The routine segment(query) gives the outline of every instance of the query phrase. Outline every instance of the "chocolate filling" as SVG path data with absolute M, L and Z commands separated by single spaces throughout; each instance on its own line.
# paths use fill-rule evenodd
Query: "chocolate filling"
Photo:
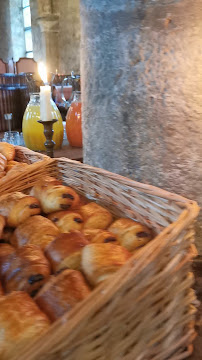
M 74 200 L 74 196 L 71 194 L 66 194 L 68 193 L 62 195 L 63 198 L 67 198 L 73 200 Z
M 63 267 L 65 268 L 62 268 L 55 273 L 55 275 L 57 275 L 61 273 L 65 270 L 70 269 L 67 267 Z
M 29 205 L 30 210 L 31 209 L 35 209 L 39 208 L 39 205 L 37 204 L 33 204 Z
M 31 285 L 37 282 L 44 280 L 44 276 L 42 274 L 39 274 L 35 275 L 31 275 L 28 280 L 29 284 L 31 284 Z
M 79 218 L 74 218 L 74 221 L 78 223 L 83 223 L 83 220 Z
M 65 210 L 69 209 L 71 205 L 69 204 L 60 204 L 60 208 L 64 210 Z
M 149 237 L 149 234 L 146 232 L 139 232 L 135 235 L 137 235 L 137 237 L 144 238 L 145 237 Z
M 54 222 L 56 222 L 60 219 L 56 218 L 53 218 L 52 221 Z
M 116 242 L 116 238 L 114 237 L 109 237 L 105 239 L 104 238 L 104 243 L 112 242 Z

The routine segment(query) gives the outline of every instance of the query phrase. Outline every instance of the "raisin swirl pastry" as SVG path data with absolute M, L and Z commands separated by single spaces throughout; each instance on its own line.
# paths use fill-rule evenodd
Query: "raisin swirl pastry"
M 72 269 L 79 270 L 81 266 L 81 253 L 84 247 L 89 244 L 82 233 L 78 231 L 71 231 L 73 232 L 61 234 L 52 242 L 46 247 L 45 254 L 51 264 L 53 271 L 55 272 L 59 271 L 64 268 L 68 268 Z
M 133 251 L 138 248 L 148 243 L 153 237 L 152 231 L 147 227 L 146 226 L 134 221 L 131 219 L 123 218 L 121 218 L 117 220 L 112 224 L 111 225 L 108 230 L 116 235 L 121 245 L 130 251 Z
M 31 196 L 23 194 L 24 193 L 18 192 L 13 192 L 15 193 L 2 195 L 0 198 L 0 215 L 4 216 L 6 218 L 6 222 L 7 226 L 12 227 L 16 227 L 21 223 L 31 216 L 35 215 L 40 214 L 41 211 L 39 201 L 35 198 Z
M 43 249 L 52 241 L 54 240 L 59 233 L 59 229 L 48 219 L 40 215 L 36 215 L 28 219 L 18 226 L 15 230 L 11 239 L 11 243 L 18 248 L 23 246 L 27 244 L 31 244 L 36 245 Z
M 84 219 L 84 223 L 83 228 L 86 229 L 106 229 L 111 223 L 113 219 L 111 213 L 106 209 L 96 203 L 92 202 L 91 202 L 79 208 L 79 212 Z
M 50 265 L 44 254 L 40 248 L 36 246 L 32 245 L 26 245 L 19 249 L 18 249 L 5 258 L 2 264 L 2 280 L 5 291 L 8 293 L 12 291 L 24 291 L 28 292 L 32 297 L 36 292 L 44 283 L 50 274 Z
M 76 230 L 80 231 L 81 230 L 83 226 L 83 222 L 84 222 L 82 217 L 79 213 L 71 211 L 57 211 L 59 212 L 55 212 L 48 215 L 48 217 L 59 229 L 62 233 L 67 233 L 71 231 Z
M 46 178 L 38 182 L 31 190 L 30 194 L 38 199 L 41 205 L 43 212 L 47 214 L 55 211 L 72 209 L 79 204 L 79 196 L 72 188 L 65 186 L 61 185 L 61 182 L 53 178 L 47 177 Z
M 85 246 L 82 252 L 82 271 L 87 279 L 91 285 L 95 286 L 108 278 L 118 270 L 123 265 L 124 265 L 131 255 L 126 249 L 120 246 L 109 243 L 96 243 Z
M 46 315 L 40 310 L 36 304 L 28 294 L 24 292 L 14 292 L 6 296 L 2 296 L 0 299 L 0 334 L 1 332 L 0 341 L 0 360 L 9 360 L 28 344 L 34 341 L 38 337 L 50 328 L 50 321 Z
M 83 276 L 79 271 L 73 270 L 65 270 L 56 276 L 51 276 L 49 280 L 38 293 L 35 298 L 35 300 L 40 309 L 49 317 L 51 321 L 55 321 L 65 313 L 69 311 L 79 302 L 86 298 L 90 294 L 90 290 Z

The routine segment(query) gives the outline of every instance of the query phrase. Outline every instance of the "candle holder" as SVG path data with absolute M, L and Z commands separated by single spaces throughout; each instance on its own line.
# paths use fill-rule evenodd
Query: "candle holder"
M 46 142 L 44 144 L 46 148 L 46 152 L 49 157 L 53 158 L 54 156 L 54 149 L 55 143 L 52 139 L 54 131 L 53 128 L 53 124 L 59 120 L 56 119 L 52 119 L 54 120 L 47 121 L 39 120 L 38 122 L 44 126 L 44 134 L 46 138 Z

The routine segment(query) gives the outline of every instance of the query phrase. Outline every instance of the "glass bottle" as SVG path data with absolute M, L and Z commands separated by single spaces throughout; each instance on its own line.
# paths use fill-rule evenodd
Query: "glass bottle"
M 82 124 L 81 103 L 81 92 L 79 91 L 74 91 L 73 95 L 73 99 L 71 103 L 70 107 L 67 113 L 66 120 L 66 128 L 67 138 L 71 146 L 76 147 L 82 147 Z
M 32 150 L 37 151 L 46 151 L 44 144 L 46 140 L 43 131 L 44 131 L 44 127 L 36 121 L 40 120 L 40 93 L 34 93 L 30 95 L 30 100 L 25 111 L 23 119 L 22 128 L 25 146 Z M 59 119 L 53 126 L 54 133 L 53 135 L 53 139 L 56 143 L 55 148 L 56 149 L 60 148 L 62 144 L 63 138 L 63 127 L 62 118 L 58 109 L 56 105 L 51 98 L 52 112 L 52 119 Z

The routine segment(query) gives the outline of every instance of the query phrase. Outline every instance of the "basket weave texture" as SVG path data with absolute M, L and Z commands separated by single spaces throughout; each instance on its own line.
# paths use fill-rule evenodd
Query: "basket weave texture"
M 32 181 L 39 176 L 37 175 L 42 175 L 47 173 L 48 167 L 52 161 L 48 156 L 41 154 L 37 153 L 26 148 L 25 147 L 15 146 L 15 160 L 21 163 L 26 163 L 30 165 L 28 168 L 27 166 L 25 171 L 24 167 L 16 172 L 8 173 L 7 175 L 0 179 L 0 194 L 8 193 L 12 191 L 21 191 L 21 184 L 23 184 L 24 189 L 24 182 L 23 180 L 25 175 L 25 183 L 29 177 Z
M 193 281 L 193 276 L 190 271 L 192 258 L 196 255 L 194 244 L 194 232 L 193 225 L 199 211 L 197 204 L 182 197 L 151 186 L 135 182 L 115 174 L 67 159 L 53 159 L 48 165 L 42 168 L 37 168 L 36 173 L 25 173 L 23 178 L 15 184 L 15 190 L 26 191 L 40 178 L 46 173 L 55 176 L 66 184 L 76 189 L 79 193 L 88 195 L 88 197 L 107 207 L 114 215 L 128 217 L 135 219 L 153 228 L 157 234 L 154 240 L 136 252 L 128 262 L 114 275 L 95 289 L 87 298 L 51 326 L 50 330 L 30 346 L 18 352 L 12 360 L 60 360 L 64 359 L 72 360 L 179 360 L 188 357 L 192 351 L 192 343 L 195 336 L 194 323 L 196 310 L 194 306 L 195 296 L 191 288 Z

